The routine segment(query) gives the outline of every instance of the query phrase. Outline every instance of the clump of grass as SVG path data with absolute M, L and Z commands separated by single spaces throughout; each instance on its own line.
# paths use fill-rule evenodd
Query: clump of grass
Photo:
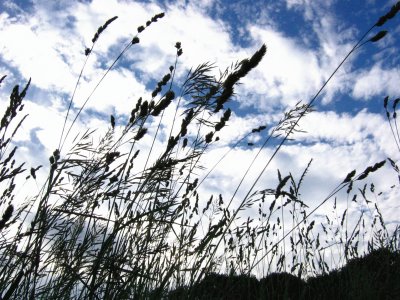
M 399 252 L 394 252 L 387 248 L 382 248 L 371 251 L 368 255 L 358 258 L 351 259 L 346 266 L 340 269 L 332 271 L 330 274 L 326 274 L 309 279 L 306 287 L 303 291 L 303 299 L 364 299 L 368 298 L 375 299 L 395 299 L 400 295 L 400 291 L 398 283 L 400 279 L 400 274 L 398 270 L 400 262 L 400 256 Z
M 0 287 L 2 299 L 68 298 L 91 299 L 161 298 L 167 296 L 169 291 L 185 287 L 186 297 L 194 297 L 204 278 L 211 278 L 215 272 L 228 273 L 231 277 L 267 274 L 285 271 L 300 279 L 328 272 L 359 254 L 360 249 L 384 247 L 396 252 L 398 229 L 389 234 L 376 202 L 372 205 L 368 193 L 375 194 L 372 185 L 358 188 L 370 174 L 379 170 L 385 161 L 367 167 L 362 173 L 350 172 L 340 184 L 313 209 L 301 197 L 301 188 L 312 160 L 298 179 L 289 172 L 279 172 L 276 187 L 254 191 L 255 186 L 281 148 L 299 128 L 298 122 L 313 110 L 313 104 L 337 70 L 307 104 L 299 103 L 284 113 L 282 119 L 269 129 L 259 150 L 238 184 L 230 199 L 225 195 L 202 196 L 200 187 L 217 165 L 228 153 L 200 179 L 197 174 L 202 169 L 201 158 L 219 139 L 232 114 L 229 102 L 239 81 L 256 67 L 268 50 L 264 44 L 251 57 L 231 65 L 217 77 L 213 75 L 215 66 L 206 62 L 189 72 L 179 89 L 175 77 L 177 63 L 184 50 L 180 42 L 175 42 L 176 58 L 150 94 L 140 96 L 123 126 L 111 114 L 110 126 L 98 143 L 94 142 L 92 129 L 75 136 L 70 150 L 64 152 L 63 145 L 82 111 L 108 73 L 131 47 L 140 42 L 138 35 L 165 15 L 161 12 L 141 26 L 110 65 L 78 111 L 67 130 L 68 116 L 73 106 L 74 96 L 87 62 L 100 36 L 118 17 L 113 17 L 100 26 L 92 40 L 92 47 L 84 50 L 86 58 L 71 97 L 58 147 L 49 158 L 47 180 L 37 195 L 16 206 L 14 197 L 15 179 L 24 172 L 23 164 L 17 165 L 14 159 L 16 148 L 10 150 L 12 139 L 26 116 L 22 117 L 10 134 L 11 127 L 23 106 L 22 101 L 27 91 L 30 81 L 20 94 L 17 85 L 11 93 L 10 104 L 1 122 L 0 177 L 3 192 L 0 204 L 4 211 L 0 223 L 2 234 L 0 241 Z M 237 207 L 232 205 L 240 187 L 262 151 L 274 140 L 279 144 Z M 354 229 L 347 226 L 348 212 L 352 204 L 366 206 L 374 216 L 370 230 L 367 220 L 362 212 Z M 162 147 L 156 145 L 167 110 L 173 110 L 172 102 L 176 103 L 172 126 Z M 326 222 L 311 220 L 312 213 L 333 198 L 335 217 L 326 216 Z M 335 198 L 341 190 L 346 190 L 346 196 L 353 199 L 344 212 L 337 214 Z M 359 47 L 372 29 L 385 23 L 389 17 L 385 15 L 384 23 L 382 19 L 364 35 L 339 66 Z M 250 135 L 265 132 L 267 126 L 262 125 L 253 129 L 233 146 L 240 146 Z M 243 221 L 242 213 L 256 207 L 258 215 Z M 31 167 L 27 180 L 35 179 L 39 167 Z M 143 150 L 143 138 L 153 141 L 148 152 Z M 375 42 L 384 37 L 385 33 L 379 33 L 366 42 Z M 338 257 L 343 261 L 327 263 L 326 253 L 331 258 Z M 288 229 L 287 211 L 290 215 L 292 226 Z M 389 161 L 396 170 L 395 161 Z
M 377 299 L 396 299 L 400 294 L 398 283 L 400 276 L 398 270 L 400 262 L 400 254 L 385 248 L 379 248 L 362 257 L 351 259 L 346 266 L 322 275 L 312 277 L 305 281 L 297 276 L 284 272 L 271 274 L 259 280 L 254 277 L 245 275 L 226 275 L 213 273 L 206 275 L 202 281 L 192 287 L 191 291 L 186 287 L 180 287 L 168 294 L 167 299 L 255 299 L 364 299 L 368 298 Z

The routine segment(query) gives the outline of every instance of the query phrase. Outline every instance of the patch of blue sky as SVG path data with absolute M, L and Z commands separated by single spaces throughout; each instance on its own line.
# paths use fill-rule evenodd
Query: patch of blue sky
M 26 0 L 16 0 L 14 1 L 1 1 L 0 4 L 0 12 L 6 12 L 12 17 L 21 13 L 21 10 L 27 12 L 33 12 L 34 8 L 34 1 Z

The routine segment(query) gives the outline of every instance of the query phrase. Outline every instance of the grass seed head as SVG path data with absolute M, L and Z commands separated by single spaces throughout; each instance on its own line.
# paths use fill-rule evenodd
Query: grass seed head
M 140 42 L 139 38 L 136 36 L 132 39 L 131 44 L 136 44 Z
M 182 145 L 182 148 L 185 148 L 187 146 L 188 140 L 187 138 L 184 138 Z
M 147 133 L 147 128 L 143 128 L 145 127 L 141 128 L 140 128 L 137 133 L 135 137 L 134 136 L 134 140 L 138 141 L 139 140 Z
M 112 129 L 116 128 L 115 127 L 115 118 L 112 114 L 110 117 L 110 121 Z
M 8 75 L 3 75 L 0 79 L 0 85 L 3 81 L 7 76 Z
M 384 37 L 385 37 L 388 32 L 389 31 L 384 30 L 379 32 L 376 35 L 370 39 L 369 41 L 373 42 L 377 42 L 378 41 Z
M 209 132 L 205 137 L 205 141 L 206 143 L 210 143 L 212 140 L 214 134 L 213 132 Z
M 92 39 L 92 43 L 94 44 L 98 39 L 100 35 L 108 26 L 110 24 L 119 17 L 116 16 L 112 18 L 110 18 L 110 19 L 106 21 L 104 25 L 99 27 L 97 31 Z

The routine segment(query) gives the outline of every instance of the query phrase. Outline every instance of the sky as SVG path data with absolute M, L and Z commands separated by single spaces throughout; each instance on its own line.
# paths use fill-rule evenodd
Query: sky
M 221 141 L 212 146 L 203 164 L 210 168 L 227 150 L 232 150 L 202 187 L 204 193 L 221 193 L 231 195 L 266 137 L 263 133 L 253 135 L 237 147 L 232 148 L 233 144 L 254 128 L 265 124 L 269 130 L 283 117 L 283 112 L 293 107 L 299 100 L 308 103 L 359 39 L 397 1 L 387 0 L 300 0 L 254 1 L 203 0 L 193 1 L 136 1 L 98 0 L 88 1 L 12 0 L 0 2 L 0 76 L 7 75 L 0 89 L 0 112 L 5 110 L 12 87 L 16 84 L 24 85 L 30 77 L 32 82 L 25 100 L 24 111 L 30 113 L 14 142 L 19 146 L 19 156 L 33 166 L 48 165 L 48 158 L 57 147 L 69 101 L 85 59 L 84 49 L 91 46 L 91 40 L 98 27 L 113 16 L 119 16 L 101 35 L 89 60 L 74 99 L 74 107 L 69 123 L 109 65 L 137 32 L 136 28 L 144 24 L 155 14 L 165 11 L 165 17 L 150 26 L 140 34 L 140 43 L 131 48 L 122 59 L 110 72 L 92 96 L 71 132 L 70 137 L 89 128 L 107 129 L 111 113 L 116 117 L 117 126 L 125 123 L 138 97 L 149 97 L 156 84 L 175 61 L 176 50 L 174 44 L 181 41 L 183 53 L 179 58 L 176 70 L 176 90 L 184 80 L 188 70 L 206 62 L 215 63 L 217 73 L 234 63 L 250 56 L 265 43 L 268 51 L 261 63 L 245 77 L 235 89 L 235 97 L 226 105 L 234 111 L 228 125 L 221 134 Z M 400 97 L 399 40 L 400 25 L 398 16 L 385 24 L 381 29 L 389 31 L 385 38 L 375 43 L 366 43 L 356 51 L 336 74 L 315 102 L 315 110 L 298 123 L 304 132 L 295 134 L 292 141 L 286 143 L 257 183 L 256 188 L 276 188 L 278 168 L 283 175 L 293 174 L 298 179 L 309 161 L 313 159 L 302 190 L 303 201 L 314 209 L 354 168 L 360 174 L 366 167 L 389 157 L 397 162 L 400 154 L 390 130 L 383 107 L 383 98 L 388 95 L 392 99 Z M 364 183 L 374 182 L 376 189 L 376 200 L 389 227 L 394 228 L 400 221 L 399 182 L 396 172 L 387 164 Z M 277 145 L 276 140 L 263 150 L 236 197 L 238 202 L 246 193 Z M 332 210 L 332 205 L 327 203 L 316 212 L 316 218 Z M 347 202 L 345 194 L 337 198 L 339 208 L 344 208 Z M 151 137 L 142 141 L 142 147 L 150 147 Z M 163 130 L 168 133 L 171 124 L 166 121 Z M 354 217 L 363 208 L 353 206 Z M 42 168 L 39 178 L 45 179 L 46 168 Z M 380 30 L 375 28 L 366 39 L 370 38 Z M 167 116 L 173 116 L 173 106 Z M 163 142 L 161 134 L 158 145 Z

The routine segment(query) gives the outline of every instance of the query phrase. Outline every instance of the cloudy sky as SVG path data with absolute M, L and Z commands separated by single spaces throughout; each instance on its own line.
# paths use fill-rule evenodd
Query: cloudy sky
M 107 129 L 111 113 L 115 116 L 117 124 L 124 124 L 139 97 L 149 97 L 156 84 L 175 62 L 176 50 L 174 46 L 177 41 L 182 42 L 183 54 L 179 58 L 176 70 L 176 89 L 183 82 L 189 69 L 205 62 L 214 63 L 221 71 L 240 60 L 250 56 L 265 42 L 268 51 L 262 62 L 235 89 L 236 95 L 227 106 L 233 110 L 232 118 L 221 134 L 221 141 L 213 146 L 204 164 L 209 167 L 231 148 L 233 144 L 254 128 L 265 124 L 269 130 L 283 117 L 283 113 L 301 100 L 307 104 L 358 40 L 397 1 L 389 0 L 300 0 L 254 1 L 205 0 L 191 1 L 163 1 L 99 0 L 87 1 L 15 0 L 0 2 L 0 75 L 7 75 L 0 89 L 0 106 L 2 113 L 7 105 L 9 92 L 15 84 L 23 85 L 32 77 L 24 111 L 30 114 L 15 141 L 19 148 L 20 157 L 27 160 L 34 166 L 47 163 L 49 155 L 57 148 L 69 101 L 85 59 L 85 48 L 92 45 L 91 40 L 100 25 L 114 16 L 119 16 L 101 35 L 88 61 L 74 100 L 74 108 L 69 124 L 110 64 L 137 32 L 137 27 L 143 25 L 155 14 L 165 11 L 165 17 L 150 26 L 140 34 L 140 43 L 133 46 L 110 72 L 89 100 L 82 114 L 70 132 L 71 137 L 89 128 Z M 388 94 L 391 100 L 400 96 L 399 41 L 400 25 L 398 16 L 385 24 L 381 30 L 389 30 L 388 36 L 376 43 L 366 43 L 355 52 L 335 76 L 315 102 L 316 111 L 308 115 L 300 122 L 300 128 L 306 132 L 294 136 L 295 140 L 285 145 L 257 183 L 258 188 L 276 188 L 278 168 L 284 176 L 291 172 L 298 179 L 309 160 L 313 160 L 303 188 L 303 201 L 314 209 L 354 168 L 360 173 L 368 166 L 389 157 L 397 161 L 400 154 L 385 118 L 383 99 Z M 242 176 L 267 136 L 263 134 L 253 135 L 236 147 L 210 176 L 212 180 L 203 186 L 205 192 L 232 195 Z M 387 165 L 364 183 L 374 182 L 376 187 L 376 199 L 387 223 L 393 226 L 400 223 L 399 181 L 391 166 Z M 262 151 L 237 197 L 245 195 L 276 147 L 278 141 L 274 141 Z M 332 210 L 332 204 L 326 204 L 317 213 L 322 214 Z M 346 196 L 342 194 L 338 198 L 338 204 L 346 205 Z M 380 29 L 375 28 L 366 39 L 373 37 Z M 356 213 L 361 207 L 356 205 L 352 208 Z

